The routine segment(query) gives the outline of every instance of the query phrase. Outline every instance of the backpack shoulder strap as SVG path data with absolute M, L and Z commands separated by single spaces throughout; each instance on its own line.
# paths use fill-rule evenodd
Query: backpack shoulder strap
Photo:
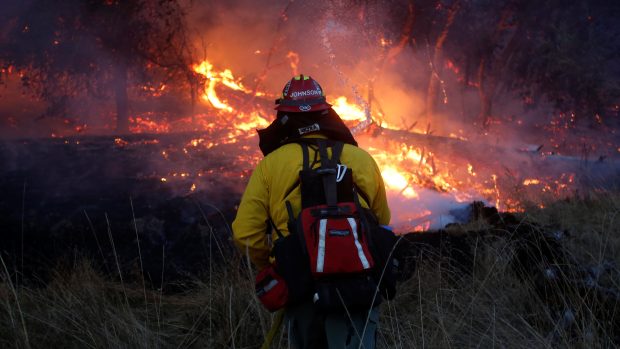
M 287 223 L 289 231 L 289 234 L 293 233 L 295 230 L 296 221 L 290 201 L 286 200 L 286 202 L 285 203 L 288 215 L 288 221 Z
M 299 142 L 300 145 L 302 149 L 303 160 L 302 165 L 303 163 L 302 168 L 303 170 L 307 170 L 310 169 L 309 159 L 309 155 L 308 144 L 304 142 Z
M 340 163 L 340 157 L 342 153 L 344 147 L 344 143 L 342 142 L 335 142 L 332 146 L 332 155 L 331 160 L 334 165 L 336 165 Z
M 337 193 L 337 175 L 336 164 L 333 160 L 333 156 L 330 160 L 327 151 L 327 143 L 323 140 L 318 140 L 317 143 L 319 148 L 319 152 L 321 164 L 321 168 L 317 171 L 320 171 L 322 175 L 323 187 L 327 206 L 336 206 L 338 202 Z M 334 151 L 333 147 L 331 151 Z M 332 155 L 335 155 L 333 152 Z
M 283 234 L 281 232 L 277 227 L 270 216 L 268 217 L 267 228 L 267 235 L 271 235 L 272 231 L 275 231 L 278 237 L 279 238 L 283 238 Z
M 344 146 L 344 142 L 337 142 L 326 140 L 321 139 L 317 139 L 316 144 L 318 145 L 321 161 L 321 166 L 325 168 L 331 167 L 335 167 L 340 161 L 340 157 L 342 153 Z M 328 155 L 327 150 L 328 146 L 332 148 L 332 154 L 331 159 Z
M 321 140 L 317 141 L 318 149 L 318 150 L 320 157 L 321 167 L 325 169 L 326 168 L 330 167 L 330 159 L 327 152 L 327 145 L 324 140 Z

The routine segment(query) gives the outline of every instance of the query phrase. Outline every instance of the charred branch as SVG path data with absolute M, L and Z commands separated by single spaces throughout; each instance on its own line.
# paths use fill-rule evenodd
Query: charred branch
M 455 1 L 448 10 L 446 22 L 435 43 L 432 57 L 431 59 L 429 51 L 429 63 L 431 71 L 427 92 L 426 105 L 427 123 L 431 123 L 433 117 L 434 117 L 440 84 L 444 84 L 440 77 L 443 57 L 442 54 L 444 44 L 448 36 L 450 30 L 461 7 L 460 1 Z

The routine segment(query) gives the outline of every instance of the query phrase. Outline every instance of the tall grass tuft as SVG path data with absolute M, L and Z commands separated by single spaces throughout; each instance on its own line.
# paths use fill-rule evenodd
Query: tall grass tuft
M 410 278 L 402 283 L 395 300 L 383 302 L 377 343 L 379 348 L 462 348 L 495 347 L 512 348 L 611 347 L 619 345 L 620 307 L 616 297 L 620 289 L 619 259 L 620 233 L 618 226 L 619 198 L 611 194 L 586 199 L 555 202 L 543 209 L 530 207 L 522 217 L 523 223 L 536 222 L 533 229 L 562 232 L 563 251 L 571 265 L 553 265 L 553 276 L 541 287 L 540 275 L 530 275 L 516 267 L 512 260 L 519 248 L 507 230 L 505 235 L 490 234 L 474 241 L 473 268 L 466 271 L 455 266 L 444 256 L 423 256 Z M 253 271 L 242 254 L 237 254 L 220 265 L 211 265 L 203 275 L 186 285 L 184 293 L 162 294 L 159 287 L 144 285 L 142 280 L 121 283 L 95 269 L 88 260 L 79 261 L 70 268 L 57 268 L 51 281 L 43 287 L 28 287 L 14 284 L 15 275 L 5 268 L 0 273 L 0 348 L 259 348 L 274 319 L 274 315 L 264 311 L 254 296 Z M 463 232 L 490 229 L 479 221 L 458 229 Z M 287 348 L 286 330 L 274 339 L 273 348 Z

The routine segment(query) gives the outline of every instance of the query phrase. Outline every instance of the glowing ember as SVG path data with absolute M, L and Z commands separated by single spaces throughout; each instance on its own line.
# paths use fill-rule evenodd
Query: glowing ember
M 159 122 L 154 120 L 147 116 L 138 116 L 129 118 L 130 126 L 129 128 L 132 133 L 167 133 L 171 131 L 169 123 L 163 122 Z
M 523 185 L 527 186 L 532 185 L 536 185 L 540 184 L 540 180 L 538 179 L 526 179 L 523 181 Z
M 121 138 L 115 138 L 114 141 L 115 145 L 119 147 L 123 147 L 127 145 L 129 143 Z

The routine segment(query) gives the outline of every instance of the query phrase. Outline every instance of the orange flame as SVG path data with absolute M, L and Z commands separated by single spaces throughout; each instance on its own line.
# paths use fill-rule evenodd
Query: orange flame
M 269 121 L 262 117 L 258 112 L 254 111 L 247 113 L 238 110 L 234 107 L 226 100 L 218 96 L 217 89 L 227 88 L 228 90 L 237 91 L 249 96 L 260 96 L 265 94 L 258 92 L 254 93 L 249 89 L 245 87 L 239 78 L 236 78 L 230 69 L 226 69 L 219 71 L 214 69 L 213 64 L 206 60 L 193 66 L 194 71 L 206 78 L 204 92 L 201 97 L 203 100 L 207 101 L 215 108 L 227 114 L 234 114 L 238 122 L 234 124 L 239 131 L 247 132 L 259 128 L 263 128 L 269 125 Z M 236 136 L 238 134 L 232 134 L 229 138 Z
M 510 195 L 503 177 L 499 177 L 483 164 L 462 162 L 457 164 L 449 155 L 430 151 L 422 145 L 413 146 L 398 140 L 378 137 L 360 137 L 364 147 L 374 158 L 380 170 L 389 196 L 401 199 L 423 201 L 427 192 L 421 189 L 426 188 L 450 197 L 459 202 L 481 199 L 489 200 L 500 210 L 519 210 L 522 205 L 518 199 Z M 192 124 L 195 129 L 213 131 L 217 136 L 194 138 L 178 149 L 166 149 L 160 153 L 164 161 L 172 161 L 179 154 L 190 157 L 195 152 L 226 144 L 239 143 L 240 152 L 236 159 L 254 164 L 260 160 L 260 154 L 241 141 L 254 136 L 253 130 L 267 127 L 273 111 L 256 102 L 259 96 L 267 96 L 264 92 L 252 90 L 246 87 L 244 82 L 229 69 L 220 69 L 206 60 L 192 66 L 195 72 L 205 78 L 201 99 L 209 111 L 181 120 L 156 122 L 150 114 L 135 116 L 131 119 L 133 132 L 171 132 L 180 124 Z M 516 177 L 511 185 L 533 192 L 543 193 L 557 196 L 570 190 L 574 175 L 566 174 L 559 178 L 530 178 Z M 349 127 L 368 121 L 369 110 L 365 110 L 362 101 L 354 102 L 343 96 L 329 96 L 328 101 Z M 200 177 L 216 173 L 217 170 L 210 169 L 194 173 L 178 171 L 159 175 L 161 182 L 183 181 L 183 188 L 195 191 L 200 187 Z M 435 213 L 425 209 L 420 209 L 402 218 L 418 230 L 429 229 L 428 219 Z M 296 75 L 299 62 L 299 54 L 290 51 L 286 56 L 290 61 L 290 67 Z M 167 88 L 163 85 L 144 89 L 150 93 L 161 93 Z M 447 136 L 454 139 L 467 140 L 462 130 Z M 128 145 L 126 141 L 118 139 L 114 144 L 120 147 Z M 373 111 L 373 118 L 383 118 L 379 111 Z M 382 121 L 381 127 L 399 129 Z M 415 129 L 411 132 L 424 133 L 428 131 Z
M 299 75 L 298 65 L 300 60 L 299 55 L 298 53 L 291 51 L 289 51 L 286 57 L 290 60 L 290 64 L 292 71 L 293 75 L 295 76 Z
M 348 102 L 346 96 L 340 96 L 331 102 L 333 108 L 340 116 L 344 121 L 350 121 L 363 122 L 366 118 L 366 114 L 364 109 L 354 104 Z

